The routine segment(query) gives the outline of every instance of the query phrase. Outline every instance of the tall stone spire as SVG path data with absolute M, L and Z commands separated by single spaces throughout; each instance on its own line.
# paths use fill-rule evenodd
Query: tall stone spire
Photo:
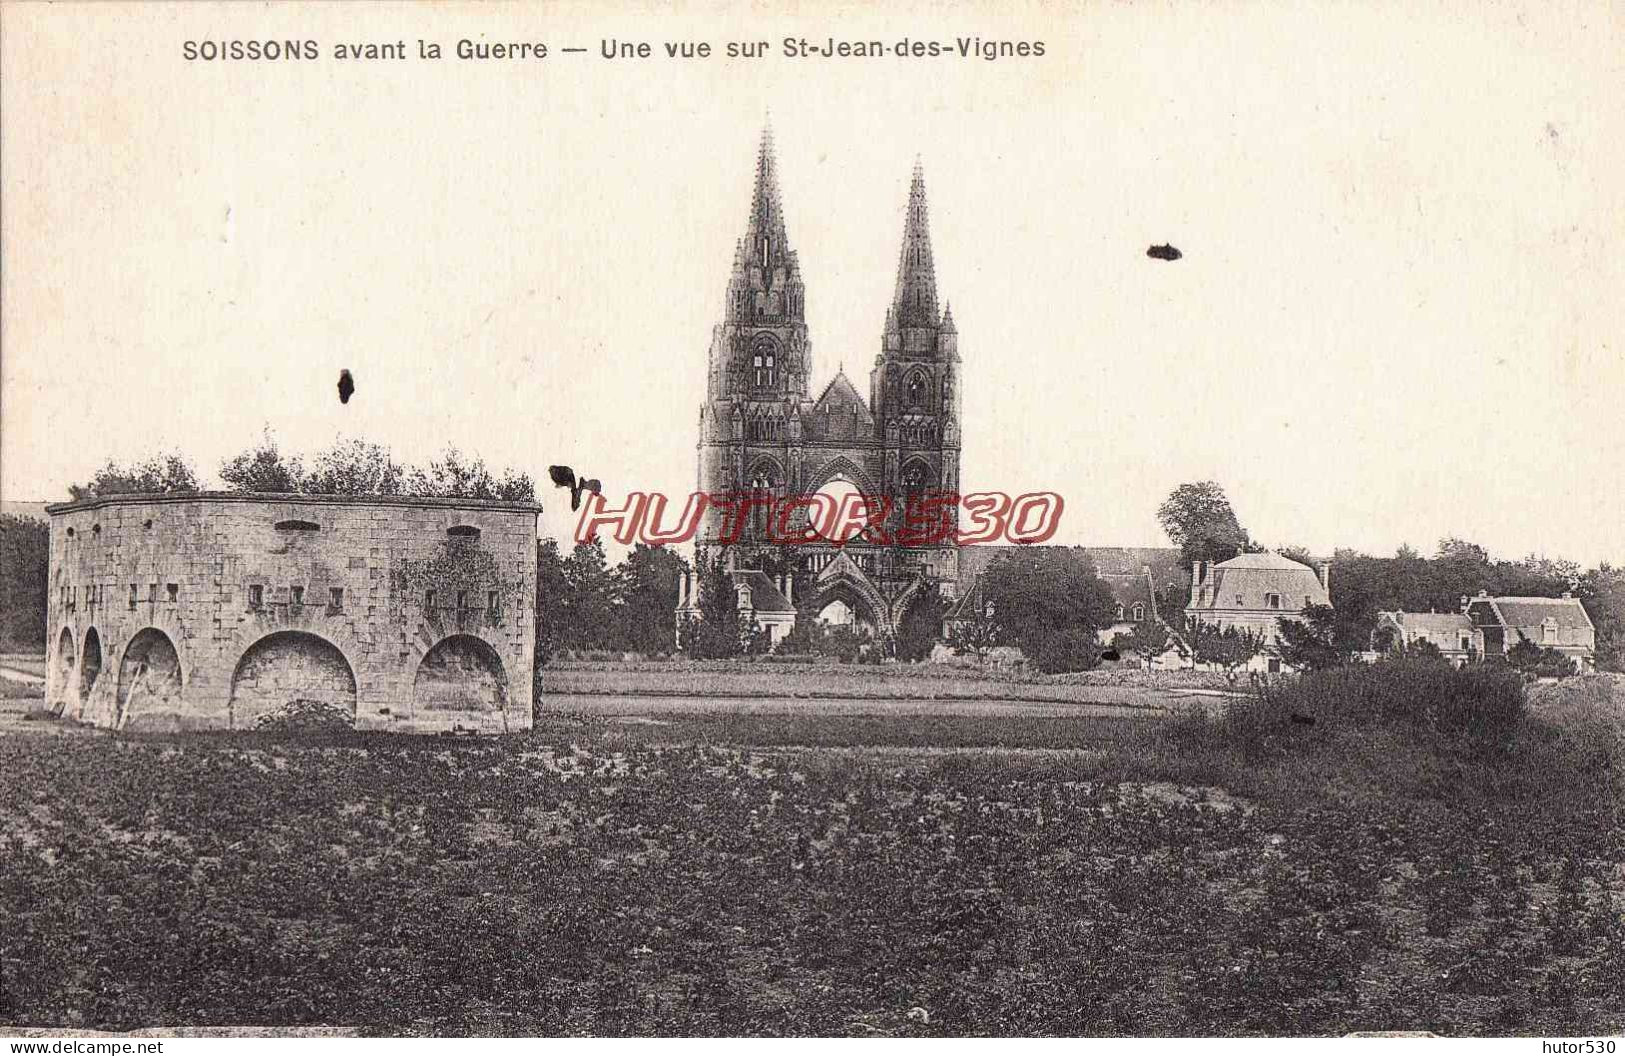
M 771 127 L 764 127 L 758 151 L 754 189 L 744 237 L 738 242 L 728 293 L 727 318 L 732 321 L 749 322 L 777 319 L 801 320 L 803 294 L 798 260 L 788 243 L 778 185 Z
M 915 327 L 931 328 L 937 326 L 941 314 L 938 307 L 922 164 L 916 159 L 911 182 L 895 291 L 888 327 L 910 328 Z

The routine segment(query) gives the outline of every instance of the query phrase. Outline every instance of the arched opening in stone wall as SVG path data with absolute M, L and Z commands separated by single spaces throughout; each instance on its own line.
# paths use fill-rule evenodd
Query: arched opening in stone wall
M 844 626 L 862 634 L 873 634 L 879 623 L 879 616 L 870 600 L 845 583 L 838 583 L 826 590 L 818 600 L 817 620 L 831 626 Z
M 79 665 L 79 698 L 81 702 L 88 700 L 98 678 L 102 664 L 102 650 L 98 632 L 93 626 L 86 632 Z
M 69 701 L 74 698 L 74 689 L 73 678 L 76 654 L 72 633 L 64 627 L 58 638 L 56 654 L 54 661 L 54 677 L 52 681 L 57 688 L 57 699 L 50 703 L 53 709 L 59 716 Z
M 230 720 L 233 728 L 253 728 L 261 718 L 274 715 L 298 701 L 315 701 L 353 721 L 356 713 L 356 681 L 350 663 L 334 644 L 316 635 L 300 631 L 279 631 L 258 640 L 242 655 L 233 674 L 230 691 Z
M 136 635 L 125 650 L 119 669 L 117 688 L 117 728 L 127 728 L 141 724 L 147 716 L 173 715 L 181 708 L 182 675 L 177 652 L 171 639 L 157 628 L 146 628 Z
M 508 683 L 501 660 L 494 648 L 481 639 L 470 635 L 453 635 L 436 644 L 421 660 L 414 682 L 414 704 L 417 711 L 440 711 L 490 713 L 505 712 L 508 701 Z

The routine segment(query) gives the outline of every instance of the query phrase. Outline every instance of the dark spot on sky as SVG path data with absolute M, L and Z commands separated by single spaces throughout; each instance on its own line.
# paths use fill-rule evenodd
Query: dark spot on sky
M 571 467 L 560 465 L 549 466 L 549 476 L 554 486 L 569 489 L 572 496 L 571 507 L 572 511 L 578 510 L 581 496 L 585 491 L 601 495 L 601 485 L 600 481 L 583 477 L 578 480 Z
M 1181 259 L 1182 253 L 1170 244 L 1152 245 L 1147 251 L 1147 257 L 1168 261 L 1173 261 Z
M 351 373 L 348 369 L 342 369 L 338 383 L 338 392 L 341 403 L 346 404 L 355 390 L 355 386 Z

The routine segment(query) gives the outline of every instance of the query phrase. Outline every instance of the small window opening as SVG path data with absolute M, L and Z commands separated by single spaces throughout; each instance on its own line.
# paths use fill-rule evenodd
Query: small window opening
M 320 530 L 320 526 L 313 522 L 297 519 L 278 521 L 274 526 L 277 531 L 285 531 L 315 532 Z
M 1244 595 L 1238 593 L 1235 597 L 1235 603 L 1237 607 L 1244 607 Z
M 138 584 L 132 583 L 130 586 L 128 604 L 129 609 L 133 610 L 137 607 L 138 597 Z
M 250 610 L 260 610 L 263 606 L 263 587 L 260 585 L 250 585 L 248 588 L 248 606 Z
M 435 609 L 436 603 L 436 591 L 432 590 L 428 590 L 425 594 L 424 606 L 425 610 L 431 612 Z
M 331 587 L 329 593 L 329 611 L 335 613 L 343 611 L 344 591 L 342 587 Z
M 73 527 L 69 527 L 66 531 L 66 535 L 71 538 L 75 536 L 75 530 Z
M 159 586 L 156 582 L 149 583 L 148 598 L 149 603 L 156 603 L 157 599 Z
M 167 597 L 168 602 L 174 602 L 178 600 L 178 584 L 174 583 L 169 583 L 166 585 Z
M 494 614 L 498 611 L 498 593 L 494 590 L 488 591 L 487 604 L 487 612 Z
M 143 524 L 144 529 L 151 530 L 153 526 L 153 521 L 150 519 L 146 519 Z
M 291 605 L 295 607 L 302 607 L 304 603 L 304 587 L 297 585 L 290 586 L 290 597 Z
M 448 536 L 459 538 L 464 538 L 477 539 L 480 535 L 480 529 L 470 525 L 459 525 L 447 529 Z
M 101 527 L 99 523 L 93 525 L 92 531 L 93 535 L 99 536 L 101 532 Z
M 456 607 L 459 612 L 464 611 L 468 608 L 466 591 L 458 591 L 456 595 Z

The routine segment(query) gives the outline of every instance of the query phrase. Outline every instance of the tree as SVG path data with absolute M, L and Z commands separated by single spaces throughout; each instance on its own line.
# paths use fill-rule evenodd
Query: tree
M 896 639 L 896 656 L 901 661 L 919 661 L 929 657 L 933 647 L 941 636 L 946 604 L 939 591 L 932 586 L 921 590 L 910 603 L 899 623 Z
M 748 628 L 741 628 L 736 593 L 731 578 L 727 573 L 725 552 L 711 553 L 699 549 L 695 561 L 695 586 L 700 617 L 686 620 L 682 629 L 680 645 L 683 651 L 696 659 L 722 659 L 740 655 L 742 631 L 748 632 Z
M 508 468 L 497 478 L 480 458 L 464 454 L 451 446 L 426 468 L 413 468 L 398 461 L 386 446 L 358 439 L 342 439 L 313 457 L 308 468 L 300 457 L 283 453 L 268 427 L 257 446 L 228 459 L 218 473 L 232 491 L 251 492 L 353 495 L 390 495 L 532 502 L 535 497 L 534 483 L 528 475 Z
M 143 461 L 120 465 L 109 459 L 87 484 L 69 486 L 69 492 L 74 501 L 117 494 L 193 493 L 199 490 L 198 478 L 190 463 L 180 453 L 168 453 L 150 457 Z
M 526 474 L 508 468 L 500 478 L 495 477 L 480 457 L 466 455 L 454 446 L 448 446 L 442 454 L 425 469 L 412 469 L 407 486 L 408 493 L 422 496 L 532 502 L 535 497 L 534 481 Z
M 994 617 L 991 606 L 985 602 L 977 610 L 964 613 L 961 619 L 956 622 L 949 637 L 949 642 L 958 655 L 974 655 L 979 664 L 984 662 L 987 652 L 1002 643 L 1002 633 L 999 623 Z
M 608 567 L 602 541 L 596 537 L 590 542 L 577 544 L 562 565 L 566 588 L 562 616 L 563 644 L 575 649 L 614 648 L 615 611 L 619 598 L 616 579 Z
M 1023 652 L 1041 672 L 1048 674 L 1066 673 L 1091 670 L 1101 663 L 1101 650 L 1096 633 L 1075 624 L 1070 624 L 1048 629 L 1028 638 L 1023 647 Z
M 1060 631 L 1075 631 L 1093 635 L 1115 621 L 1116 601 L 1084 553 L 1067 548 L 1043 548 L 1017 547 L 1000 553 L 981 576 L 983 602 L 993 607 L 992 619 L 998 624 L 1002 641 L 1019 646 L 1025 655 L 1032 659 L 1040 643 Z M 1053 653 L 1059 646 L 1052 644 L 1046 647 Z
M 341 439 L 331 447 L 314 456 L 312 468 L 298 480 L 298 490 L 313 494 L 356 495 L 401 495 L 406 488 L 407 468 L 395 460 L 390 451 L 382 445 L 357 439 Z
M 1190 616 L 1184 619 L 1179 637 L 1170 636 L 1170 643 L 1178 648 L 1181 655 L 1195 663 L 1219 667 L 1232 674 L 1264 650 L 1267 638 L 1260 632 L 1237 626 L 1226 627 Z
M 564 567 L 564 560 L 555 539 L 538 540 L 537 552 L 536 609 L 536 665 L 538 672 L 551 654 L 563 645 L 564 629 L 567 623 L 567 598 L 569 586 Z
M 615 570 L 621 604 L 618 610 L 618 627 L 615 637 L 624 648 L 647 655 L 670 653 L 674 649 L 673 615 L 677 602 L 680 577 L 689 570 L 688 562 L 668 547 L 652 547 L 639 542 Z
M 1341 641 L 1337 614 L 1331 607 L 1315 605 L 1305 609 L 1303 621 L 1283 617 L 1278 620 L 1279 631 L 1276 648 L 1284 662 L 1295 668 L 1307 670 L 1321 670 L 1339 666 L 1347 662 L 1354 651 L 1346 640 Z
M 1380 639 L 1373 639 L 1373 649 L 1382 654 L 1380 660 L 1393 662 L 1414 661 L 1444 662 L 1445 658 L 1439 646 L 1427 638 L 1418 638 L 1407 640 L 1385 628 L 1389 632 Z
M 235 456 L 222 464 L 218 474 L 230 490 L 244 492 L 294 493 L 302 490 L 305 482 L 305 472 L 299 458 L 284 455 L 268 427 L 263 432 L 259 445 Z
M 47 641 L 49 529 L 46 523 L 35 519 L 8 514 L 0 517 L 0 638 L 11 647 L 31 652 L 45 647 Z
M 1187 565 L 1199 560 L 1225 561 L 1248 549 L 1251 544 L 1221 486 L 1213 480 L 1183 484 L 1175 488 L 1157 510 L 1158 520 L 1171 541 L 1181 549 L 1182 559 Z
M 1599 670 L 1619 672 L 1625 670 L 1625 569 L 1617 569 L 1605 562 L 1596 569 L 1584 573 L 1580 578 L 1575 590 L 1592 621 L 1596 632 L 1595 662 Z
M 1133 653 L 1145 661 L 1148 666 L 1153 658 L 1163 655 L 1175 644 L 1173 636 L 1168 627 L 1157 619 L 1146 619 L 1133 625 L 1130 631 L 1116 635 L 1111 645 L 1121 653 Z

